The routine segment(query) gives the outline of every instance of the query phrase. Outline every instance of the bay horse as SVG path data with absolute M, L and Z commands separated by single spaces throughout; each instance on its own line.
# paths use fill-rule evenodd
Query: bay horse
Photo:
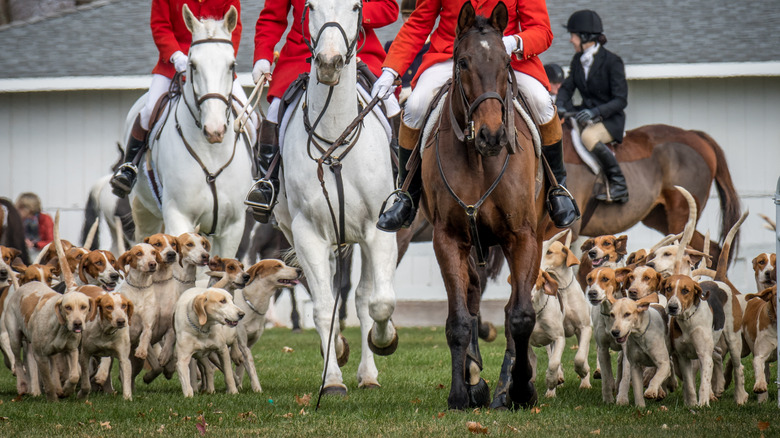
M 446 335 L 451 354 L 452 380 L 447 406 L 452 409 L 486 406 L 490 400 L 489 388 L 480 375 L 482 364 L 477 337 L 477 317 L 480 305 L 479 279 L 475 263 L 468 257 L 478 237 L 481 247 L 500 245 L 511 272 L 511 295 L 505 308 L 507 345 L 491 408 L 528 407 L 536 402 L 537 396 L 528 355 L 529 338 L 536 321 L 530 295 L 540 266 L 542 239 L 549 218 L 544 204 L 546 183 L 537 182 L 540 159 L 531 140 L 530 129 L 513 107 L 513 93 L 508 92 L 513 73 L 501 39 L 508 20 L 506 5 L 499 2 L 488 18 L 477 16 L 470 2 L 466 2 L 459 13 L 453 57 L 453 80 L 442 108 L 438 131 L 434 130 L 426 144 L 434 143 L 424 153 L 422 159 L 423 194 L 421 208 L 433 228 L 433 245 L 448 295 L 448 315 L 446 323 Z M 505 110 L 514 120 L 518 133 L 516 150 L 510 154 L 506 144 L 515 133 L 508 130 L 504 118 Z M 472 122 L 472 132 L 481 133 L 474 142 L 460 141 L 455 133 L 455 122 L 461 130 Z M 483 201 L 471 225 L 464 206 L 472 209 Z M 469 229 L 476 228 L 476 236 Z
M 688 217 L 688 203 L 675 186 L 681 186 L 691 193 L 696 201 L 698 218 L 705 207 L 714 180 L 719 195 L 721 214 L 721 244 L 726 234 L 739 219 L 741 210 L 739 198 L 732 181 L 724 153 L 716 141 L 704 132 L 660 124 L 647 125 L 627 131 L 622 144 L 615 148 L 616 157 L 626 178 L 630 194 L 630 200 L 624 204 L 613 204 L 597 203 L 588 220 L 588 204 L 591 200 L 594 186 L 599 179 L 585 164 L 575 151 L 572 140 L 572 118 L 566 118 L 563 125 L 563 139 L 564 159 L 568 175 L 568 187 L 583 212 L 582 221 L 575 222 L 571 228 L 575 238 L 579 235 L 592 236 L 617 234 L 630 228 L 639 222 L 664 234 L 677 234 L 683 231 Z M 704 246 L 704 236 L 696 230 L 690 244 L 696 249 L 701 251 Z M 710 247 L 713 263 L 719 259 L 720 247 L 713 241 Z M 547 236 L 554 234 L 558 230 L 550 225 Z M 731 251 L 729 260 L 734 259 Z
M 252 165 L 247 137 L 232 130 L 234 117 L 231 106 L 235 61 L 231 35 L 238 22 L 238 11 L 232 7 L 221 20 L 208 19 L 198 20 L 185 4 L 183 11 L 184 21 L 193 36 L 186 76 L 179 98 L 171 103 L 170 113 L 164 121 L 160 133 L 150 132 L 150 149 L 147 154 L 157 175 L 153 179 L 143 168 L 139 173 L 139 180 L 130 195 L 137 242 L 164 229 L 167 234 L 176 235 L 192 231 L 199 225 L 202 232 L 211 235 L 213 254 L 228 258 L 234 257 L 241 239 L 245 221 L 245 209 L 243 196 L 252 183 Z M 143 102 L 143 95 L 132 109 L 126 124 L 127 134 Z M 159 193 L 152 187 L 159 187 Z
M 347 142 L 335 150 L 328 160 L 323 160 L 335 140 L 347 133 L 347 129 L 358 116 L 358 104 L 368 109 L 368 102 L 360 98 L 357 88 L 356 49 L 361 29 L 363 6 L 361 0 L 309 0 L 306 4 L 308 12 L 308 29 L 310 33 L 311 69 L 305 92 L 296 104 L 285 128 L 282 145 L 281 189 L 275 215 L 280 227 L 291 244 L 308 281 L 314 307 L 314 321 L 325 357 L 321 394 L 347 394 L 337 360 L 343 364 L 349 346 L 331 317 L 334 306 L 333 279 L 338 243 L 357 243 L 361 250 L 361 274 L 355 300 L 361 331 L 361 359 L 357 373 L 358 386 L 362 388 L 378 387 L 378 373 L 372 352 L 381 355 L 392 354 L 397 346 L 398 336 L 391 319 L 395 306 L 395 292 L 393 286 L 397 248 L 394 235 L 377 230 L 375 225 L 384 196 L 394 190 L 388 137 L 380 119 L 374 112 L 369 112 L 347 137 Z M 336 186 L 338 170 L 343 184 Z

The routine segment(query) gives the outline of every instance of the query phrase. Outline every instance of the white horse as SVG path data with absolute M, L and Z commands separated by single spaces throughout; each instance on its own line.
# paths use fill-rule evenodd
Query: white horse
M 251 163 L 244 135 L 239 135 L 233 131 L 233 115 L 228 105 L 230 99 L 235 68 L 234 50 L 230 40 L 238 19 L 238 12 L 233 6 L 221 20 L 198 20 L 185 4 L 183 11 L 184 20 L 194 39 L 189 51 L 189 63 L 181 97 L 171 104 L 171 111 L 157 137 L 154 130 L 150 132 L 151 157 L 160 189 L 161 203 L 157 200 L 144 167 L 139 166 L 139 180 L 130 196 L 136 228 L 136 240 L 162 231 L 175 236 L 191 231 L 200 225 L 200 230 L 212 235 L 212 252 L 223 257 L 234 257 L 242 236 L 245 220 L 244 194 L 252 182 Z M 126 138 L 145 97 L 141 97 L 128 116 Z M 222 170 L 214 181 L 216 195 L 212 194 L 203 166 L 213 175 Z
M 336 358 L 344 360 L 348 350 L 345 339 L 339 335 L 339 323 L 335 324 L 331 347 L 327 349 L 334 299 L 332 283 L 335 263 L 335 249 L 338 241 L 326 201 L 317 176 L 318 165 L 308 154 L 308 136 L 303 117 L 305 101 L 311 122 L 321 117 L 315 131 L 325 149 L 331 146 L 325 139 L 335 140 L 357 116 L 356 60 L 355 55 L 362 5 L 360 0 L 309 0 L 309 30 L 312 37 L 312 66 L 306 94 L 300 99 L 285 129 L 282 152 L 284 166 L 281 176 L 281 192 L 275 214 L 281 228 L 296 252 L 309 284 L 314 305 L 314 321 L 321 338 L 321 351 L 327 351 L 328 363 L 324 381 L 323 394 L 345 394 L 346 390 Z M 395 307 L 394 279 L 397 248 L 394 235 L 380 231 L 375 226 L 382 201 L 393 189 L 389 143 L 383 124 L 373 112 L 365 117 L 356 145 L 343 159 L 343 174 L 345 213 L 345 238 L 348 243 L 357 243 L 361 250 L 361 276 L 356 292 L 356 307 L 362 331 L 361 360 L 357 373 L 359 387 L 367 388 L 379 386 L 372 350 L 381 355 L 391 354 L 397 345 L 397 332 L 390 319 Z M 338 220 L 338 199 L 334 173 L 325 165 L 324 178 Z M 312 144 L 312 153 L 315 158 L 322 156 Z M 340 156 L 346 147 L 339 147 L 333 155 Z M 329 104 L 325 105 L 331 85 L 332 93 Z

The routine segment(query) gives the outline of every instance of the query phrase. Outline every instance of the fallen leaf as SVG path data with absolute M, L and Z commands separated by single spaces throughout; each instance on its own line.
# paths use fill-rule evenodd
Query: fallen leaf
M 658 409 L 663 412 L 668 411 L 668 409 L 665 405 L 661 405 Z
M 55 429 L 61 429 L 63 426 L 60 424 L 56 424 L 55 427 Z
M 723 420 L 723 417 L 721 416 L 717 416 L 719 417 L 716 417 L 715 421 L 719 422 Z
M 520 432 L 519 429 L 510 425 L 507 425 L 507 428 L 512 431 L 518 433 Z
M 661 429 L 666 430 L 668 429 L 668 425 L 666 424 L 662 424 Z
M 421 400 L 419 398 L 416 398 L 412 400 L 409 402 L 413 404 L 417 404 L 421 403 Z
M 294 349 L 290 347 L 286 346 L 284 346 L 282 350 L 285 353 L 290 353 L 294 352 Z
M 290 412 L 281 416 L 284 418 L 291 418 L 295 415 L 294 414 Z
M 757 426 L 759 430 L 760 431 L 764 431 L 768 429 L 770 425 L 770 423 L 765 421 L 758 421 Z
M 487 427 L 482 426 L 479 422 L 468 421 L 466 424 L 469 431 L 474 434 L 486 434 L 489 432 L 488 431 Z
M 18 402 L 23 400 L 23 395 L 19 394 L 19 395 L 10 401 L 14 402 Z
M 445 412 L 441 412 L 437 414 L 437 418 L 442 418 L 446 415 Z
M 106 421 L 104 422 L 100 422 L 100 426 L 104 428 L 109 430 L 112 429 L 111 424 L 110 426 L 110 421 Z
M 295 395 L 295 399 L 296 403 L 300 406 L 309 406 L 312 396 L 310 393 L 308 393 L 301 396 Z
M 581 408 L 584 408 L 580 405 L 577 406 L 573 409 L 576 411 L 583 409 Z
M 204 436 L 206 432 L 208 424 L 205 420 L 204 416 L 203 415 L 199 415 L 198 420 L 196 423 L 196 428 L 202 436 Z
M 163 433 L 165 428 L 165 425 L 159 425 L 161 426 L 157 429 L 157 433 Z
M 537 407 L 532 407 L 530 411 L 534 414 L 539 414 L 541 412 L 541 408 Z
M 571 346 L 570 349 L 571 350 L 578 350 L 578 346 L 579 345 L 575 344 Z
M 305 415 L 309 414 L 305 411 L 305 407 L 304 409 L 303 407 L 299 413 L 299 415 Z
M 215 414 L 221 414 L 224 412 L 220 410 L 216 410 L 212 412 Z
M 437 389 L 444 389 L 445 387 L 445 385 L 443 384 L 438 384 L 437 387 Z
M 544 403 L 542 404 L 538 405 L 541 407 L 549 407 L 549 404 Z
M 251 419 L 256 418 L 256 415 L 251 411 L 246 412 L 237 414 L 237 418 L 242 419 Z
M 597 435 L 601 434 L 600 433 L 600 429 L 597 429 L 592 431 L 591 430 L 590 434 Z
M 86 401 L 84 402 L 86 405 L 90 405 L 91 406 L 92 404 L 93 403 L 88 400 L 84 400 Z

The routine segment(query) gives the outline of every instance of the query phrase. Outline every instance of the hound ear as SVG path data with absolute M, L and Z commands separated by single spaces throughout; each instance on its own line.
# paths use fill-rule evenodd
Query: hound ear
M 60 275 L 61 274 L 61 270 L 59 264 L 59 257 L 55 257 L 50 260 L 49 261 L 49 262 L 45 265 L 51 269 L 52 274 L 56 275 Z M 67 260 L 66 263 L 67 265 Z
M 79 277 L 84 284 L 88 284 L 87 277 L 86 279 L 85 267 L 86 269 L 88 263 L 90 263 L 88 257 L 87 259 L 83 259 L 78 265 Z
M 580 248 L 582 252 L 586 252 L 592 249 L 595 245 L 595 240 L 591 238 L 589 238 L 582 244 L 581 248 Z
M 87 317 L 87 321 L 93 321 L 97 315 L 98 306 L 97 301 L 97 300 L 90 298 L 89 299 L 89 312 Z
M 548 295 L 555 296 L 557 293 L 558 287 L 558 283 L 554 280 L 550 274 L 543 270 L 541 274 L 544 279 L 544 293 Z
M 580 262 L 571 250 L 567 247 L 562 247 L 563 251 L 567 254 L 566 257 L 566 266 L 569 267 L 580 264 Z
M 55 312 L 57 316 L 59 324 L 62 325 L 66 325 L 67 323 L 65 317 L 62 312 L 62 302 L 64 298 L 59 298 L 56 303 L 55 306 Z
M 705 301 L 709 298 L 710 294 L 710 290 L 703 290 L 700 285 L 697 282 L 694 286 L 695 292 L 697 296 L 699 296 L 701 300 Z
M 193 34 L 195 28 L 199 22 L 190 9 L 185 3 L 182 8 L 183 20 L 188 30 Z
M 669 279 L 661 277 L 659 284 L 659 288 L 658 289 L 660 294 L 665 296 L 667 299 L 671 297 L 666 293 L 666 288 L 668 280 Z
M 502 2 L 498 2 L 498 3 L 491 13 L 490 20 L 491 26 L 496 29 L 499 33 L 503 34 L 508 22 L 508 13 L 506 5 Z
M 198 318 L 198 323 L 202 326 L 206 324 L 208 320 L 208 317 L 205 309 L 207 298 L 206 293 L 196 296 L 193 303 L 193 308 Z
M 125 276 L 127 273 L 126 266 L 129 262 L 129 260 L 132 256 L 132 253 L 130 251 L 126 251 L 121 255 L 117 261 L 117 268 L 122 271 Z
M 174 237 L 174 240 L 176 244 L 176 250 L 178 257 L 178 263 L 182 268 L 183 266 L 183 252 L 182 252 L 184 245 L 183 241 L 178 238 L 180 237 Z
M 154 250 L 155 255 L 155 259 L 159 266 L 164 264 L 164 260 L 163 260 L 161 255 L 158 251 Z
M 128 320 L 127 323 L 129 327 L 131 320 L 131 319 L 134 312 L 134 303 L 123 296 L 122 298 L 125 303 L 126 303 L 127 307 L 126 313 L 127 313 Z
M 753 270 L 756 271 L 758 271 L 758 262 L 760 255 L 758 256 L 756 256 L 752 261 Z
M 201 236 L 201 238 L 203 241 L 203 245 L 206 251 L 209 252 L 211 249 L 211 245 L 210 241 L 206 238 Z
M 637 311 L 641 313 L 642 312 L 644 312 L 648 310 L 650 306 L 650 302 L 637 301 Z
M 13 270 L 17 272 L 22 273 L 27 269 L 27 265 L 25 265 L 23 261 L 19 258 L 15 258 L 12 262 L 11 266 Z
M 209 260 L 208 265 L 210 270 L 215 271 L 220 271 L 224 270 L 224 263 L 221 258 L 217 255 L 215 255 Z
M 10 260 L 14 260 L 17 257 L 21 255 L 21 251 L 15 248 L 6 248 L 9 252 L 10 250 Z
M 466 1 L 460 11 L 458 17 L 456 32 L 456 37 L 460 37 L 465 31 L 469 29 L 474 25 L 476 18 L 475 11 L 470 1 Z
M 622 255 L 626 255 L 627 253 L 627 235 L 622 235 L 617 238 L 615 245 L 617 253 Z
M 628 279 L 632 272 L 632 269 L 627 267 L 621 267 L 623 268 L 618 268 L 615 272 L 616 280 L 619 281 L 617 282 L 622 284 Z
M 150 237 L 152 236 L 148 236 L 144 238 L 143 243 L 145 243 L 149 244 L 150 242 Z
M 236 28 L 238 20 L 238 13 L 235 6 L 231 6 L 227 13 L 225 15 L 223 19 L 223 25 L 226 31 L 231 35 L 233 31 Z

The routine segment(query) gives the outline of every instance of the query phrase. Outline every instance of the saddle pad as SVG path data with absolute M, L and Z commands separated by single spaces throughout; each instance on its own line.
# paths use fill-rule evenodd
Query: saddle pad
M 304 93 L 299 93 L 286 109 L 279 125 L 279 139 L 280 151 L 284 146 L 284 140 L 288 124 L 295 111 L 299 108 L 300 100 Z M 375 105 L 372 111 L 381 122 L 387 136 L 389 142 L 392 140 L 392 129 L 388 120 L 379 105 Z M 366 105 L 371 100 L 371 96 L 370 92 L 366 90 L 358 83 L 357 89 L 360 99 L 362 105 Z M 385 99 L 385 105 L 389 114 L 398 113 L 398 104 L 393 95 L 391 100 Z M 394 102 L 396 110 L 392 111 L 392 102 Z
M 582 144 L 579 131 L 576 123 L 574 123 L 571 129 L 571 136 L 574 149 L 578 155 L 591 171 L 593 174 L 598 175 L 600 172 L 600 167 L 596 160 L 583 144 Z

